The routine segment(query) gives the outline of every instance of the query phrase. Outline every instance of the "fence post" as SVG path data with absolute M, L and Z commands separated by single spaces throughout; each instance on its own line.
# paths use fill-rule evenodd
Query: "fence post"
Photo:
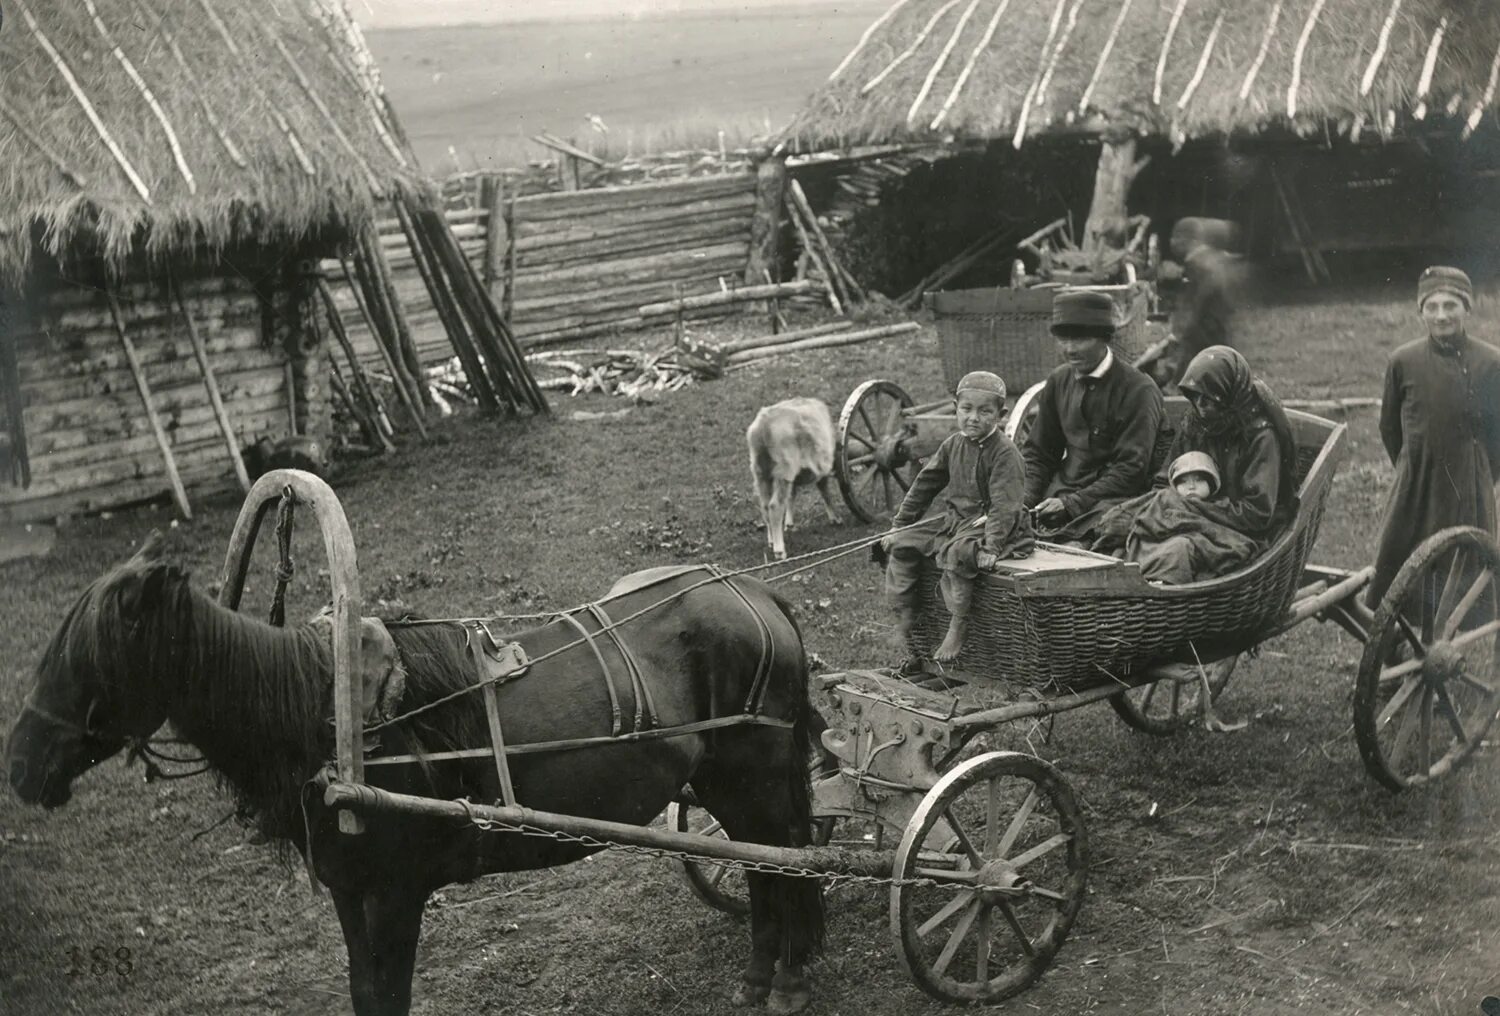
M 757 168 L 756 195 L 744 280 L 747 285 L 761 284 L 769 272 L 770 278 L 779 280 L 779 246 L 787 175 L 784 157 L 772 157 L 762 161 Z

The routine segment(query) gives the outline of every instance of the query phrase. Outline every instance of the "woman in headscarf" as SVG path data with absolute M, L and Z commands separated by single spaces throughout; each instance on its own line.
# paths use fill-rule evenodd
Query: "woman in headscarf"
M 1191 359 L 1179 386 L 1191 405 L 1166 460 L 1168 464 L 1193 451 L 1207 454 L 1219 468 L 1220 484 L 1212 497 L 1184 502 L 1192 521 L 1177 523 L 1177 533 L 1154 532 L 1148 546 L 1140 547 L 1141 561 L 1149 553 L 1151 580 L 1179 584 L 1225 573 L 1261 553 L 1296 511 L 1296 443 L 1290 424 L 1279 401 L 1264 382 L 1252 377 L 1246 358 L 1228 346 L 1210 346 Z M 1110 552 L 1121 549 L 1148 498 L 1120 505 L 1103 519 L 1095 549 Z M 1244 541 L 1214 539 L 1213 527 L 1221 527 L 1251 539 Z M 1165 470 L 1156 480 L 1158 487 L 1168 484 Z

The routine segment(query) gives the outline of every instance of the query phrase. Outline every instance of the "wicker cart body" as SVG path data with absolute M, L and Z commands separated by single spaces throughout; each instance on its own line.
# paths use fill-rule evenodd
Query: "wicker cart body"
M 1049 332 L 1053 299 L 1059 287 L 1020 289 L 996 288 L 934 292 L 927 295 L 938 329 L 944 383 L 951 393 L 963 375 L 976 369 L 998 373 L 1012 391 L 1020 392 L 1043 380 L 1062 361 L 1056 341 Z M 1116 303 L 1117 353 L 1130 363 L 1145 350 L 1150 291 L 1144 283 L 1085 287 L 1111 296 Z
M 1044 544 L 1032 558 L 1006 564 L 1000 572 L 978 578 L 968 639 L 955 668 L 1007 682 L 1058 691 L 1074 691 L 1107 683 L 1135 683 L 1148 665 L 1174 660 L 1214 660 L 1255 646 L 1286 612 L 1298 588 L 1324 512 L 1332 478 L 1341 454 L 1345 426 L 1304 413 L 1289 412 L 1298 445 L 1299 506 L 1293 522 L 1260 557 L 1228 575 L 1174 587 L 1146 582 L 1137 565 L 1086 551 Z M 939 643 L 950 619 L 937 590 L 937 571 L 929 561 L 922 585 L 923 605 L 918 630 L 919 646 L 928 653 Z M 1179 418 L 1186 408 L 1183 399 L 1168 399 L 1169 412 Z

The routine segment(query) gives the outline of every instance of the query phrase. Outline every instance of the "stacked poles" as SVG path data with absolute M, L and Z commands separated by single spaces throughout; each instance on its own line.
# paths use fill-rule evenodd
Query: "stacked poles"
M 412 208 L 403 197 L 397 200 L 398 212 L 419 265 L 425 262 L 424 281 L 431 280 L 428 284 L 457 348 L 466 343 L 468 355 L 460 349 L 460 357 L 477 393 L 484 384 L 478 377 L 483 375 L 497 408 L 513 415 L 529 410 L 534 413 L 548 413 L 547 399 L 528 368 L 512 333 L 490 296 L 479 272 L 473 267 L 453 234 L 441 209 L 427 202 Z

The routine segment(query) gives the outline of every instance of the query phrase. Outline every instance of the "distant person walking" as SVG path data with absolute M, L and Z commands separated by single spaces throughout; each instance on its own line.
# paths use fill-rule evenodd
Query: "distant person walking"
M 1170 241 L 1171 252 L 1181 263 L 1181 281 L 1171 320 L 1172 340 L 1167 356 L 1167 383 L 1179 383 L 1188 365 L 1197 354 L 1212 346 L 1233 346 L 1232 325 L 1240 285 L 1237 261 L 1229 252 L 1235 230 L 1234 223 L 1216 219 L 1189 217 L 1176 222 Z
M 1497 527 L 1495 483 L 1500 460 L 1500 350 L 1468 336 L 1468 324 L 1473 298 L 1472 282 L 1462 270 L 1436 265 L 1423 271 L 1418 284 L 1418 306 L 1428 337 L 1405 343 L 1392 353 L 1386 370 L 1380 422 L 1381 437 L 1397 474 L 1387 501 L 1374 578 L 1367 592 L 1367 604 L 1376 607 L 1404 562 L 1421 542 L 1444 527 L 1475 526 L 1495 536 Z

